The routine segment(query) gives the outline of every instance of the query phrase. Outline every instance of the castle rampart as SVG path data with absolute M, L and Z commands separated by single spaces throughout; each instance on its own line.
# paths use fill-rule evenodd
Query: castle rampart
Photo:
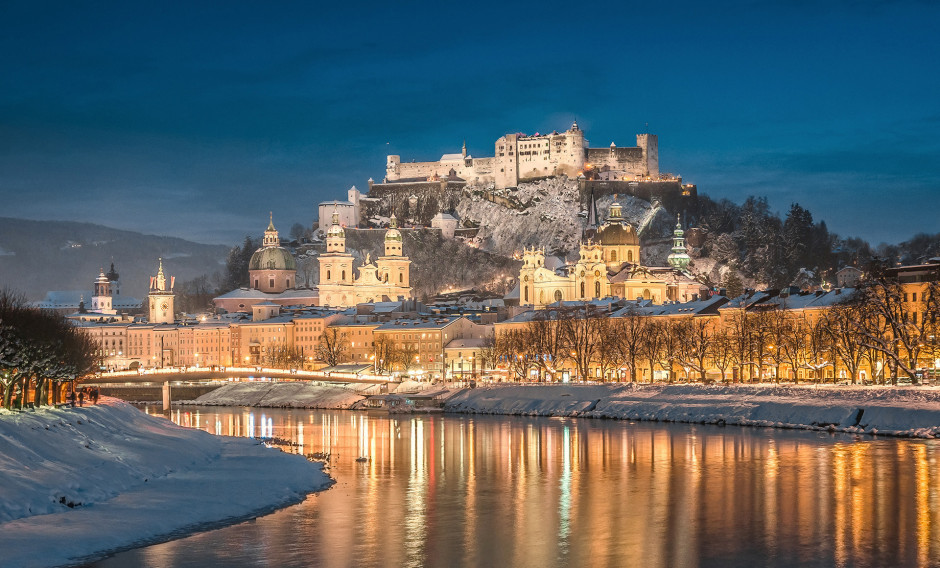
M 575 122 L 570 129 L 562 133 L 554 132 L 547 135 L 505 134 L 494 143 L 494 157 L 476 158 L 467 155 L 465 145 L 461 153 L 445 154 L 437 162 L 402 162 L 399 155 L 388 155 L 386 167 L 386 182 L 433 181 L 441 179 L 458 179 L 474 185 L 493 185 L 498 189 L 517 186 L 519 182 L 543 177 L 565 175 L 575 178 L 589 163 L 592 168 L 602 168 L 617 179 L 659 179 L 658 138 L 652 134 L 637 134 L 637 147 L 589 148 L 583 133 Z

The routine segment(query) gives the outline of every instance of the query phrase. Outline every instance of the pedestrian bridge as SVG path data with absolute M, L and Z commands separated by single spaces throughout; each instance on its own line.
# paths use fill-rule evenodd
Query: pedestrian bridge
M 164 385 L 170 385 L 173 400 L 193 400 L 224 385 L 234 382 L 301 381 L 313 381 L 337 384 L 347 384 L 356 383 L 375 386 L 376 393 L 385 391 L 391 377 L 387 375 L 377 375 L 336 371 L 311 371 L 258 368 L 222 368 L 191 367 L 183 368 L 134 371 L 105 372 L 80 380 L 78 386 L 93 386 L 99 388 L 101 395 L 137 402 L 161 401 Z
M 151 383 L 162 384 L 168 381 L 174 383 L 220 381 L 261 381 L 278 380 L 319 381 L 341 383 L 387 383 L 393 381 L 391 376 L 333 370 L 310 371 L 295 369 L 278 369 L 258 367 L 181 367 L 163 369 L 104 372 L 85 378 L 81 382 L 87 384 L 114 383 Z

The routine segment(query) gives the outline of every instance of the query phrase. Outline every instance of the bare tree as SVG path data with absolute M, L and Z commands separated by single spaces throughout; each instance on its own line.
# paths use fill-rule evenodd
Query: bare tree
M 650 328 L 648 317 L 641 314 L 634 310 L 631 303 L 631 309 L 626 310 L 622 316 L 610 320 L 613 326 L 611 333 L 613 339 L 615 340 L 620 359 L 626 363 L 630 371 L 630 379 L 632 383 L 637 381 L 638 362 L 642 354 L 642 347 Z
M 596 342 L 594 354 L 594 361 L 603 380 L 607 380 L 612 371 L 618 367 L 620 361 L 619 354 L 620 354 L 615 335 L 616 326 L 610 318 L 604 317 L 598 319 L 596 323 Z M 619 380 L 619 376 L 615 376 L 613 380 Z
M 650 383 L 654 382 L 655 367 L 658 363 L 662 370 L 666 371 L 666 365 L 662 362 L 666 358 L 667 346 L 666 344 L 668 331 L 663 321 L 658 321 L 650 320 L 647 325 L 648 329 L 643 342 L 641 350 L 643 359 L 647 361 L 650 372 Z
M 862 316 L 861 310 L 857 306 L 847 303 L 831 307 L 825 314 L 826 330 L 832 341 L 833 350 L 843 364 L 850 375 L 852 384 L 857 383 L 860 368 L 868 350 L 858 333 L 858 322 Z
M 807 338 L 809 332 L 807 328 L 806 320 L 801 317 L 789 317 L 781 326 L 782 335 L 778 340 L 782 349 L 783 360 L 787 362 L 791 370 L 792 378 L 795 383 L 799 383 L 799 369 L 803 369 L 805 365 Z
M 827 328 L 827 323 L 824 318 L 820 318 L 814 321 L 807 320 L 806 328 L 807 332 L 806 355 L 804 365 L 809 369 L 813 371 L 814 379 L 818 382 L 822 379 L 821 375 L 824 369 L 832 364 L 832 340 Z
M 590 370 L 591 362 L 595 359 L 597 333 L 602 315 L 593 305 L 587 303 L 582 307 L 559 313 L 559 321 L 569 359 L 573 362 L 577 372 L 582 379 L 588 379 L 591 375 Z
M 706 383 L 707 362 L 711 358 L 715 339 L 711 321 L 707 318 L 690 316 L 682 319 L 675 325 L 675 334 L 678 340 L 675 350 L 677 362 L 687 371 L 692 370 L 698 373 L 701 381 Z
M 555 380 L 558 368 L 564 360 L 565 346 L 565 337 L 562 331 L 562 327 L 554 316 L 557 312 L 553 310 L 542 310 L 536 314 L 535 318 L 527 324 L 524 330 L 525 339 L 522 351 L 539 370 L 542 378 L 546 380 Z
M 752 321 L 748 316 L 745 308 L 741 307 L 730 313 L 727 322 L 729 337 L 733 347 L 732 352 L 732 359 L 737 371 L 737 381 L 746 382 L 745 376 L 750 377 L 751 373 L 750 368 L 754 365 L 752 361 Z
M 390 371 L 392 367 L 400 358 L 399 350 L 396 346 L 394 342 L 385 337 L 379 337 L 374 343 L 374 367 L 377 373 L 384 373 Z
M 711 355 L 711 359 L 714 366 L 720 370 L 723 383 L 727 382 L 726 374 L 728 369 L 732 364 L 734 359 L 733 357 L 735 348 L 734 343 L 727 330 L 721 329 L 713 336 Z
M 336 366 L 339 362 L 343 361 L 348 352 L 349 346 L 344 333 L 342 335 L 336 327 L 329 327 L 320 335 L 320 341 L 316 348 L 317 358 L 323 361 L 329 366 Z

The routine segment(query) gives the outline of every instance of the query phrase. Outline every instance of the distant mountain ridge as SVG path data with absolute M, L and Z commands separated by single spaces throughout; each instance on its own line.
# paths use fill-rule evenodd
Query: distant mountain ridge
M 61 221 L 38 221 L 0 217 L 0 287 L 13 289 L 26 295 L 29 300 L 40 300 L 50 290 L 91 290 L 100 269 L 108 270 L 112 260 L 118 273 L 122 295 L 143 298 L 147 293 L 150 277 L 156 273 L 159 258 L 164 258 L 164 269 L 168 276 L 175 276 L 178 283 L 203 275 L 211 276 L 224 270 L 225 259 L 230 247 L 223 245 L 207 245 L 173 237 L 150 235 L 107 227 L 90 223 Z

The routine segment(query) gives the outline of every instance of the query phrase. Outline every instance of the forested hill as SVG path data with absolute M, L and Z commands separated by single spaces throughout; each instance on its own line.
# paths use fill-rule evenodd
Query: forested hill
M 140 298 L 146 295 L 150 277 L 156 273 L 158 258 L 163 257 L 165 273 L 181 282 L 206 274 L 213 274 L 224 269 L 224 262 L 230 247 L 222 245 L 206 245 L 172 237 L 148 235 L 88 223 L 53 221 L 35 221 L 0 217 L 0 288 L 5 287 L 25 294 L 29 300 L 41 300 L 49 290 L 92 290 L 94 281 L 102 267 L 107 272 L 112 261 L 120 277 L 122 295 Z

